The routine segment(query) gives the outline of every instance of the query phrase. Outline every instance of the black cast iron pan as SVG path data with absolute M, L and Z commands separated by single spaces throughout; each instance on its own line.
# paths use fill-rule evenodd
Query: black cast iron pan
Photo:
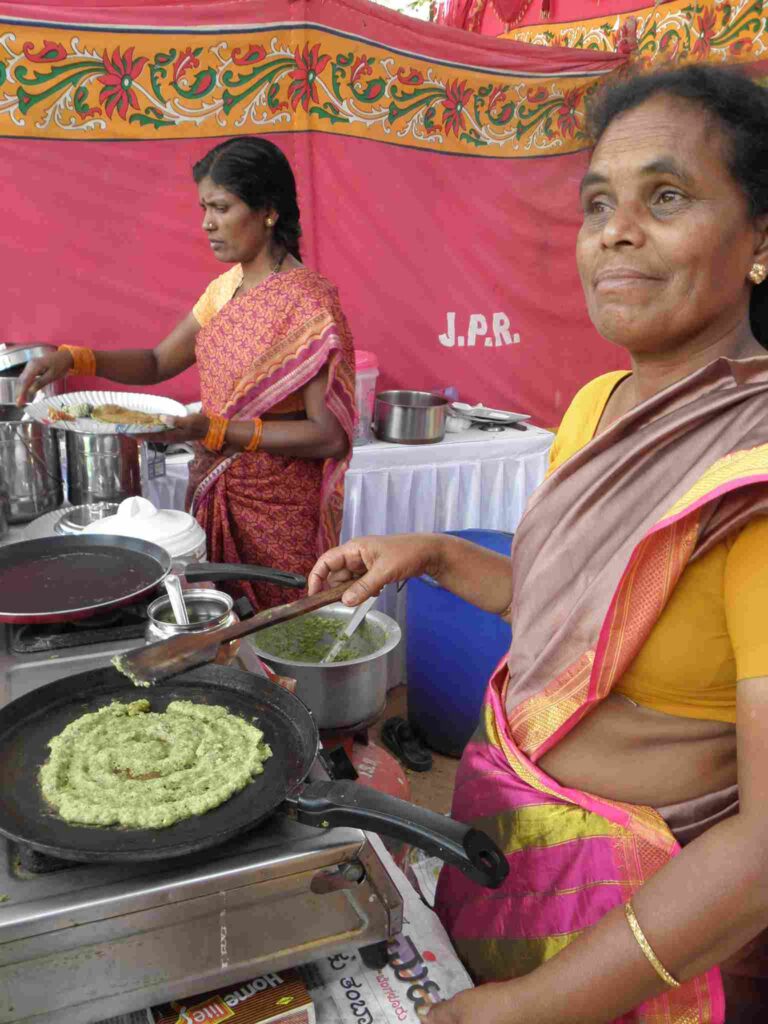
M 92 862 L 150 861 L 187 855 L 216 846 L 257 825 L 285 804 L 302 823 L 319 827 L 352 826 L 400 838 L 456 866 L 479 884 L 497 888 L 508 874 L 507 860 L 489 837 L 454 820 L 352 782 L 304 782 L 320 747 L 314 716 L 298 698 L 265 679 L 229 667 L 206 666 L 140 691 L 114 669 L 97 669 L 44 685 L 0 709 L 0 833 L 45 853 L 70 860 Z M 273 751 L 263 774 L 221 806 L 205 814 L 162 829 L 148 830 L 78 826 L 62 821 L 43 800 L 37 774 L 49 755 L 48 742 L 75 718 L 117 700 L 128 702 L 146 696 L 154 710 L 163 710 L 171 700 L 183 699 L 226 706 L 232 713 L 257 721 Z
M 171 569 L 171 558 L 165 549 L 151 542 L 133 538 L 102 534 L 78 537 L 53 537 L 21 542 L 0 548 L 0 621 L 19 623 L 45 623 L 77 620 L 133 602 L 152 593 L 162 582 Z M 303 576 L 261 566 L 199 564 L 186 568 L 187 581 L 261 580 L 287 587 L 303 587 L 307 583 Z

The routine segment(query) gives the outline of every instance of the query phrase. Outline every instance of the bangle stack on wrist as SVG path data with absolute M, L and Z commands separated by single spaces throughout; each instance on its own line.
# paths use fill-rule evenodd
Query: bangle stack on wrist
M 65 351 L 69 353 L 73 361 L 72 369 L 68 373 L 79 376 L 96 376 L 96 359 L 94 351 L 91 348 L 65 345 L 59 345 L 57 351 Z
M 224 446 L 229 420 L 224 417 L 216 415 L 209 416 L 209 425 L 207 433 L 205 437 L 202 441 L 202 445 L 208 450 L 214 452 L 220 452 Z

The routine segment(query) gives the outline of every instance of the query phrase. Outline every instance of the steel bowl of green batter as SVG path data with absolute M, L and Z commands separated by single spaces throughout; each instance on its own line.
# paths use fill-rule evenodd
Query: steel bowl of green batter
M 338 730 L 371 723 L 379 717 L 385 707 L 389 660 L 401 639 L 401 631 L 396 621 L 380 611 L 372 610 L 344 646 L 334 662 L 322 665 L 320 661 L 340 635 L 354 610 L 338 603 L 259 632 L 247 640 L 256 652 L 277 674 L 297 680 L 296 693 L 312 712 L 320 730 Z

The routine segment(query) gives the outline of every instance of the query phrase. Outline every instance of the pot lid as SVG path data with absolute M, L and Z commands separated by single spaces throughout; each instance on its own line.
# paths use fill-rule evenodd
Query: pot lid
M 152 502 L 142 497 L 130 497 L 121 502 L 115 515 L 109 516 L 92 523 L 83 529 L 82 534 L 113 534 L 132 537 L 153 542 L 165 548 L 172 558 L 190 554 L 206 544 L 205 532 L 193 516 L 185 512 L 171 509 L 157 509 Z

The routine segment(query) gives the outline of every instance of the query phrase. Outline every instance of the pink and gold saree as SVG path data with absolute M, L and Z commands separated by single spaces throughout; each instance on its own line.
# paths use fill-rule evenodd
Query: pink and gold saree
M 512 648 L 489 685 L 478 730 L 464 752 L 456 782 L 453 815 L 487 831 L 506 852 L 511 869 L 502 889 L 494 892 L 481 889 L 452 868 L 442 870 L 437 908 L 461 955 L 479 981 L 518 977 L 538 967 L 634 892 L 695 836 L 738 808 L 736 786 L 671 807 L 657 809 L 614 802 L 558 784 L 537 762 L 607 696 L 648 637 L 686 565 L 755 516 L 768 514 L 768 358 L 734 362 L 721 358 L 634 409 L 558 468 L 534 495 L 516 535 L 513 550 Z M 721 1024 L 726 1019 L 720 970 L 716 969 L 640 1006 L 621 1021 L 648 1024 Z
M 259 451 L 212 454 L 199 447 L 191 469 L 187 503 L 207 533 L 209 561 L 260 564 L 306 575 L 321 552 L 338 543 L 343 507 L 344 477 L 351 455 L 351 442 L 355 422 L 354 357 L 351 335 L 335 289 L 324 277 L 304 267 L 268 277 L 261 285 L 228 302 L 197 335 L 196 351 L 204 412 L 234 419 L 252 419 L 268 412 L 298 393 L 327 365 L 326 403 L 351 441 L 345 458 L 320 460 L 278 456 Z M 240 584 L 234 592 L 247 595 L 257 610 L 297 598 L 298 593 L 266 584 Z

